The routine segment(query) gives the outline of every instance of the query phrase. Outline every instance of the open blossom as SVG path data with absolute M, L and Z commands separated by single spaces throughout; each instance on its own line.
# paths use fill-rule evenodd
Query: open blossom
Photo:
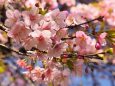
M 106 17 L 106 21 L 107 21 L 109 25 L 114 26 L 115 26 L 115 9 L 113 9 L 113 11 L 108 17 L 107 19 Z
M 25 5 L 28 9 L 29 8 L 35 7 L 35 5 L 37 2 L 37 0 L 27 0 L 25 1 Z
M 59 30 L 58 30 L 54 38 L 56 38 L 53 40 L 57 41 L 60 41 L 62 37 L 63 38 L 66 37 L 68 28 L 64 28 Z
M 81 17 L 81 15 L 79 15 L 76 13 L 70 13 L 67 17 L 66 21 L 65 21 L 68 26 L 76 25 L 82 23 L 86 21 L 86 20 Z
M 15 11 L 11 10 L 7 10 L 6 13 L 7 19 L 5 20 L 5 24 L 7 27 L 11 27 L 12 26 L 17 22 L 20 20 L 21 14 L 18 10 L 13 10 Z
M 79 45 L 83 43 L 83 45 L 86 41 L 88 37 L 83 31 L 77 31 L 76 34 L 76 44 Z
M 30 37 L 31 35 L 37 42 L 37 48 L 41 50 L 46 50 L 50 47 L 52 42 L 50 38 L 51 36 L 51 32 L 48 30 L 39 31 L 41 30 L 35 30 L 35 31 L 30 33 Z
M 26 50 L 29 50 L 33 48 L 31 47 L 36 47 L 36 43 L 37 43 L 35 39 L 33 39 L 30 35 L 29 37 L 25 37 L 27 38 L 23 40 L 22 43 L 22 44 Z
M 33 81 L 42 81 L 42 75 L 44 71 L 44 68 L 39 68 L 41 67 L 37 66 L 31 71 L 30 75 Z
M 86 35 L 85 33 L 81 31 L 77 31 L 76 34 L 76 46 L 77 44 L 76 49 L 77 50 L 79 54 L 86 54 L 95 53 L 96 52 L 95 43 L 96 45 L 96 40 L 91 38 L 91 37 Z
M 49 4 L 50 5 L 49 8 L 52 9 L 56 8 L 58 5 L 57 0 L 43 0 L 47 3 L 45 4 Z
M 75 7 L 72 7 L 70 11 L 73 13 L 76 13 L 77 15 L 84 16 L 89 19 L 93 19 L 97 17 L 98 16 L 99 16 L 100 11 L 96 8 L 93 6 L 89 4 L 90 5 L 83 4 L 79 4 Z M 90 10 L 91 9 L 93 10 Z
M 64 5 L 65 4 L 68 6 L 75 6 L 76 5 L 76 1 L 74 0 L 59 0 L 60 4 Z
M 11 30 L 8 31 L 8 36 L 14 39 L 15 39 L 15 41 L 19 42 L 25 39 L 28 35 L 30 31 L 30 29 L 25 26 L 24 22 L 20 22 L 22 21 L 18 22 L 12 26 Z
M 60 9 L 56 9 L 46 14 L 46 16 L 51 16 L 51 20 L 52 18 L 51 22 L 53 23 L 52 26 L 56 24 L 56 26 L 59 28 L 57 29 L 62 28 L 66 27 L 65 18 L 66 20 L 68 12 L 66 11 L 62 11 L 62 12 L 58 10 Z
M 54 47 L 49 49 L 48 56 L 51 57 L 57 57 L 61 55 L 62 53 L 63 55 L 64 50 L 65 52 L 68 45 L 65 43 L 60 43 L 55 45 L 54 46 Z
M 25 24 L 29 26 L 32 26 L 36 24 L 36 23 L 40 23 L 38 22 L 43 18 L 41 14 L 37 14 L 36 11 L 38 10 L 32 10 L 30 11 L 24 11 L 22 14 L 22 15 L 24 19 Z
M 100 2 L 99 1 L 99 6 L 97 7 L 100 7 L 100 15 L 103 15 L 105 20 L 105 22 L 106 20 L 108 24 L 112 26 L 115 26 L 115 1 L 113 0 L 104 0 Z
M 25 68 L 27 65 L 27 63 L 23 60 L 17 60 L 17 63 L 20 67 Z
M 0 0 L 0 7 L 4 5 L 5 1 L 6 0 Z

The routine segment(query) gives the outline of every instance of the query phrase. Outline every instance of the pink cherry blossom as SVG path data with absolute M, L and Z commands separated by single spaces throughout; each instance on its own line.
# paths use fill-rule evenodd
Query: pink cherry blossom
M 48 56 L 51 57 L 57 57 L 61 55 L 65 50 L 66 52 L 66 49 L 68 45 L 65 43 L 61 43 L 54 45 L 54 46 L 52 49 L 51 47 L 48 53 Z
M 25 24 L 29 26 L 31 25 L 32 26 L 36 24 L 36 23 L 40 23 L 38 22 L 43 18 L 41 14 L 37 14 L 35 9 L 33 12 L 33 10 L 31 11 L 25 11 L 22 13 L 24 20 Z
M 50 38 L 51 36 L 51 32 L 49 30 L 45 30 L 41 31 L 37 30 L 35 31 L 30 33 L 30 37 L 31 36 L 36 39 L 37 43 L 37 48 L 41 50 L 46 50 L 50 47 L 52 42 Z
M 29 37 L 25 37 L 27 38 L 23 40 L 22 43 L 22 44 L 26 50 L 29 50 L 33 48 L 31 47 L 36 47 L 36 45 L 37 41 L 30 36 Z
M 55 38 L 55 41 L 60 41 L 62 37 L 63 38 L 67 36 L 67 32 L 68 28 L 64 28 L 59 30 L 58 30 L 54 38 Z
M 11 30 L 8 31 L 8 36 L 14 39 L 16 40 L 14 41 L 20 42 L 26 38 L 26 36 L 27 38 L 30 31 L 30 29 L 25 26 L 24 22 L 20 22 L 22 21 L 18 22 L 13 26 L 12 26 Z
M 91 37 L 86 35 L 85 33 L 81 31 L 77 31 L 76 34 L 76 43 L 77 45 L 76 50 L 77 50 L 79 54 L 86 54 L 93 53 L 97 52 L 95 47 L 96 41 L 96 40 L 91 38 Z
M 27 63 L 23 60 L 17 60 L 17 63 L 20 67 L 25 68 L 27 65 Z
M 52 9 L 56 8 L 58 5 L 57 0 L 45 0 L 46 4 L 49 4 L 50 5 L 49 8 Z
M 76 1 L 74 0 L 59 0 L 60 4 L 63 4 L 61 5 L 66 4 L 68 6 L 75 6 L 76 5 Z
M 83 31 L 77 31 L 76 34 L 76 41 L 78 45 L 82 43 L 86 42 L 86 41 L 88 37 Z
M 6 0 L 0 0 L 0 7 L 4 5 L 5 1 Z
M 82 4 L 78 4 L 76 7 L 72 7 L 71 10 L 72 13 L 76 13 L 77 15 L 84 16 L 89 19 L 93 19 L 97 17 L 99 15 L 100 11 L 98 9 L 91 5 Z M 92 10 L 89 9 L 93 8 L 92 9 Z M 94 13 L 94 11 L 95 11 L 95 12 Z
M 82 16 L 77 14 L 78 13 L 70 13 L 67 17 L 66 21 L 65 21 L 68 26 L 76 25 L 82 23 L 86 21 L 83 17 L 82 19 Z M 82 26 L 83 26 L 83 25 L 82 24 Z
M 5 24 L 7 27 L 11 27 L 12 26 L 17 22 L 20 20 L 21 14 L 18 10 L 13 10 L 15 11 L 11 10 L 7 10 L 6 13 L 7 19 L 5 20 Z
M 52 25 L 56 24 L 58 28 L 59 27 L 59 28 L 63 28 L 66 27 L 65 19 L 66 19 L 68 13 L 67 11 L 62 11 L 63 12 L 59 11 L 59 9 L 56 9 L 48 13 L 47 13 L 47 16 L 51 16 L 52 19 L 52 23 L 53 23 Z M 54 22 L 53 22 L 54 21 Z
M 107 34 L 108 33 L 104 32 L 100 34 L 98 38 L 98 42 L 102 45 L 105 46 L 106 44 L 106 40 L 105 39 L 107 35 Z
M 37 2 L 37 0 L 27 0 L 25 1 L 25 5 L 28 9 L 29 8 L 35 7 L 35 5 Z

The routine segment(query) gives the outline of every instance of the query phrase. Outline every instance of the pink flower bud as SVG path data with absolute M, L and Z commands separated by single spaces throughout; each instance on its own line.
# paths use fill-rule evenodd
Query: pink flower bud
M 98 41 L 95 46 L 95 47 L 98 51 L 101 47 L 101 45 Z

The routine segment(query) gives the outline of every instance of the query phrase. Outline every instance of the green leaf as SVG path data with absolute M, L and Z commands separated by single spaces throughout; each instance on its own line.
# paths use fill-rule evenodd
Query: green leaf
M 43 15 L 45 15 L 46 14 L 48 10 L 45 9 L 44 11 L 42 8 L 39 8 L 39 13 Z
M 113 54 L 113 48 L 110 48 L 105 51 L 105 52 L 109 54 Z
M 107 32 L 109 34 L 115 34 L 115 30 L 106 30 L 108 31 L 104 31 Z
M 5 68 L 2 66 L 0 66 L 0 74 L 5 72 Z
M 0 73 L 4 73 L 6 69 L 6 67 L 2 61 L 1 59 L 0 62 Z
M 49 81 L 48 86 L 53 86 L 52 82 L 50 82 Z
M 71 70 L 73 70 L 73 62 L 70 60 L 68 60 L 67 63 L 68 68 Z

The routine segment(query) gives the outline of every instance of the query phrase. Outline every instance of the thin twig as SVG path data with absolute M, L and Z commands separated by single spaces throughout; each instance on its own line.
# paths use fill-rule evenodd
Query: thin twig
M 90 23 L 94 21 L 99 20 L 99 21 L 103 19 L 104 17 L 105 16 L 100 16 L 96 18 L 85 22 L 83 23 L 81 23 L 77 25 L 71 26 L 67 26 L 67 28 L 72 28 L 80 26 L 86 24 Z

